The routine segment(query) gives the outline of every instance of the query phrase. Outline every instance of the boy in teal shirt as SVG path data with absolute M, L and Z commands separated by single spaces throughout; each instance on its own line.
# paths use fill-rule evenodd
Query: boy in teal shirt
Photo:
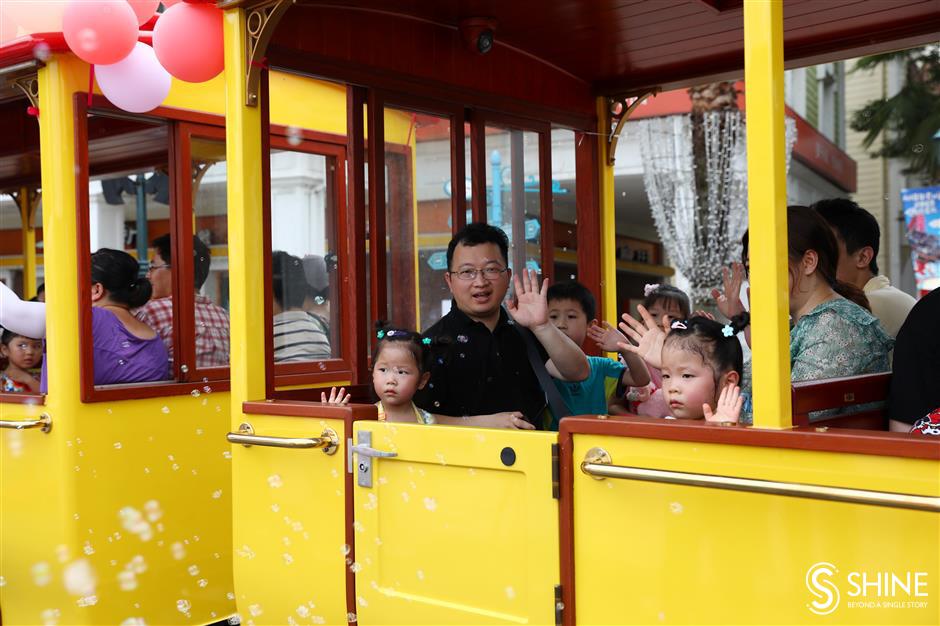
M 555 384 L 572 415 L 608 415 L 608 400 L 611 396 L 608 390 L 608 380 L 615 385 L 641 387 L 649 383 L 649 373 L 641 358 L 631 352 L 621 351 L 625 364 L 605 357 L 587 356 L 592 373 L 583 381 L 571 382 L 554 379 Z M 601 350 L 608 352 L 618 352 L 617 343 L 628 341 L 621 332 L 606 321 L 601 325 L 594 319 L 596 303 L 592 293 L 583 285 L 575 281 L 563 281 L 549 287 L 547 295 L 550 321 L 580 347 L 588 336 L 597 343 Z M 550 430 L 558 430 L 558 418 L 553 418 Z

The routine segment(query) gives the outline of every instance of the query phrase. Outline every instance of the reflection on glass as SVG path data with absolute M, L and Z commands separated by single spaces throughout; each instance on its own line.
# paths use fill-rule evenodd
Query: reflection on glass
M 554 128 L 551 132 L 552 166 L 552 206 L 554 233 L 555 280 L 577 280 L 577 231 L 575 146 L 575 132 L 568 130 Z
M 336 161 L 333 157 L 296 151 L 271 149 L 271 212 L 274 357 L 275 362 L 317 361 L 340 357 L 340 331 L 339 306 L 330 306 L 338 301 L 336 242 L 337 206 L 334 185 Z
M 213 367 L 227 367 L 229 363 L 229 322 L 228 259 L 224 252 L 227 248 L 227 168 L 225 158 L 225 145 L 223 141 L 193 138 L 191 142 L 193 217 L 193 250 L 195 334 L 196 364 L 198 368 Z
M 538 133 L 497 127 L 486 126 L 486 140 L 487 166 L 486 170 L 487 190 L 487 222 L 504 230 L 508 236 L 510 244 L 509 263 L 516 273 L 525 268 L 542 272 L 540 246 L 541 236 L 539 171 L 539 148 Z
M 450 119 L 446 117 L 388 109 L 386 113 L 386 142 L 385 146 L 387 205 L 386 209 L 387 223 L 388 317 L 396 325 L 411 329 L 427 328 L 440 319 L 451 301 L 443 275 L 446 270 L 446 247 L 450 238 L 452 194 L 464 192 L 465 185 L 451 181 L 451 164 Z M 395 137 L 408 144 L 394 143 Z

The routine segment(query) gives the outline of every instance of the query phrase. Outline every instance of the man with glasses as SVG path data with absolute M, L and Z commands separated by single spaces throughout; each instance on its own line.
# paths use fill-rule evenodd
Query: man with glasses
M 209 248 L 198 237 L 193 236 L 193 252 L 196 364 L 197 368 L 218 367 L 228 367 L 230 343 L 228 312 L 199 292 L 209 275 L 211 256 Z M 171 240 L 169 233 L 151 241 L 154 252 L 147 275 L 153 287 L 151 301 L 136 311 L 136 318 L 146 323 L 157 332 L 165 344 L 172 367 L 174 357 L 171 252 Z
M 451 310 L 424 334 L 432 339 L 431 378 L 414 399 L 416 404 L 429 412 L 460 417 L 514 411 L 522 412 L 527 421 L 541 428 L 547 398 L 532 362 L 556 379 L 574 381 L 585 380 L 591 372 L 588 361 L 581 349 L 548 320 L 547 284 L 539 285 L 535 271 L 524 271 L 521 280 L 515 276 L 515 300 L 502 307 L 512 276 L 508 263 L 508 238 L 501 229 L 481 223 L 470 223 L 453 237 L 447 249 L 448 271 L 444 278 L 453 298 Z

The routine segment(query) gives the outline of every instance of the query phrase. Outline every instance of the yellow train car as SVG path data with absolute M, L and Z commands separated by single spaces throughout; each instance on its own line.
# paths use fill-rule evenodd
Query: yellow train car
M 912 0 L 817 3 L 750 0 L 679 0 L 657 3 L 451 3 L 222 0 L 226 71 L 204 85 L 175 81 L 164 105 L 144 115 L 119 111 L 89 85 L 89 65 L 74 57 L 58 33 L 24 35 L 0 47 L 1 190 L 15 197 L 22 220 L 22 295 L 34 295 L 40 259 L 46 287 L 46 394 L 0 394 L 0 615 L 5 624 L 316 624 L 939 623 L 940 614 L 940 443 L 901 434 L 804 424 L 794 404 L 788 353 L 783 68 L 936 41 L 940 19 L 935 3 Z M 562 259 L 594 293 L 606 320 L 617 318 L 613 155 L 623 123 L 648 93 L 742 74 L 748 86 L 749 221 L 762 254 L 752 256 L 754 427 L 745 428 L 602 416 L 566 418 L 557 434 L 378 422 L 372 404 L 321 405 L 320 390 L 342 384 L 366 401 L 373 325 L 378 319 L 423 329 L 441 316 L 447 299 L 440 256 L 451 234 L 471 220 L 511 225 L 511 264 L 553 278 Z M 91 341 L 90 253 L 100 247 L 129 249 L 149 272 L 169 272 L 173 327 L 171 381 L 96 386 Z M 330 340 L 330 354 L 310 361 L 280 363 L 272 330 L 279 306 L 273 293 L 280 252 L 302 259 Z M 208 298 L 230 315 L 229 357 L 220 363 L 200 360 L 197 299 Z M 576 252 L 555 250 L 555 222 L 565 205 L 574 210 Z M 562 153 L 572 155 L 575 180 L 567 198 L 551 182 Z M 207 275 L 199 278 L 193 249 L 204 244 L 212 253 Z M 172 263 L 150 241 L 167 235 Z M 506 202 L 495 190 L 505 177 L 513 191 Z

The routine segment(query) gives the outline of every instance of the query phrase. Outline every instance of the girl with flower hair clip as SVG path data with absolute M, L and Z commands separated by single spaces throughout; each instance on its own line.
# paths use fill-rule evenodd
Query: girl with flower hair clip
M 416 406 L 413 401 L 414 394 L 428 383 L 430 376 L 430 347 L 434 340 L 410 330 L 382 326 L 376 333 L 377 343 L 373 356 L 372 378 L 374 391 L 377 397 L 378 419 L 382 421 L 429 424 L 464 425 L 493 428 L 534 429 L 524 418 L 523 414 L 517 411 L 465 417 L 457 417 L 433 414 Z M 338 391 L 333 388 L 328 399 L 325 393 L 321 393 L 321 401 L 330 404 L 346 404 L 350 401 L 343 388 Z
M 644 289 L 644 300 L 642 305 L 658 325 L 666 315 L 672 319 L 687 319 L 691 316 L 690 299 L 686 293 L 674 286 L 662 284 L 645 284 Z M 656 367 L 648 366 L 651 381 L 648 385 L 641 387 L 631 387 L 627 390 L 626 399 L 635 414 L 662 418 L 669 416 L 670 411 L 662 392 L 663 382 L 661 374 Z
M 625 343 L 618 344 L 621 348 L 635 353 L 645 360 L 649 366 L 662 370 L 663 396 L 669 408 L 669 417 L 675 419 L 704 419 L 709 422 L 736 423 L 742 420 L 742 413 L 746 399 L 741 393 L 739 386 L 743 369 L 743 352 L 736 335 L 749 324 L 749 314 L 744 312 L 725 324 L 700 316 L 673 321 L 666 315 L 659 324 L 642 304 L 638 309 L 642 322 L 625 313 L 620 328 L 637 344 Z

